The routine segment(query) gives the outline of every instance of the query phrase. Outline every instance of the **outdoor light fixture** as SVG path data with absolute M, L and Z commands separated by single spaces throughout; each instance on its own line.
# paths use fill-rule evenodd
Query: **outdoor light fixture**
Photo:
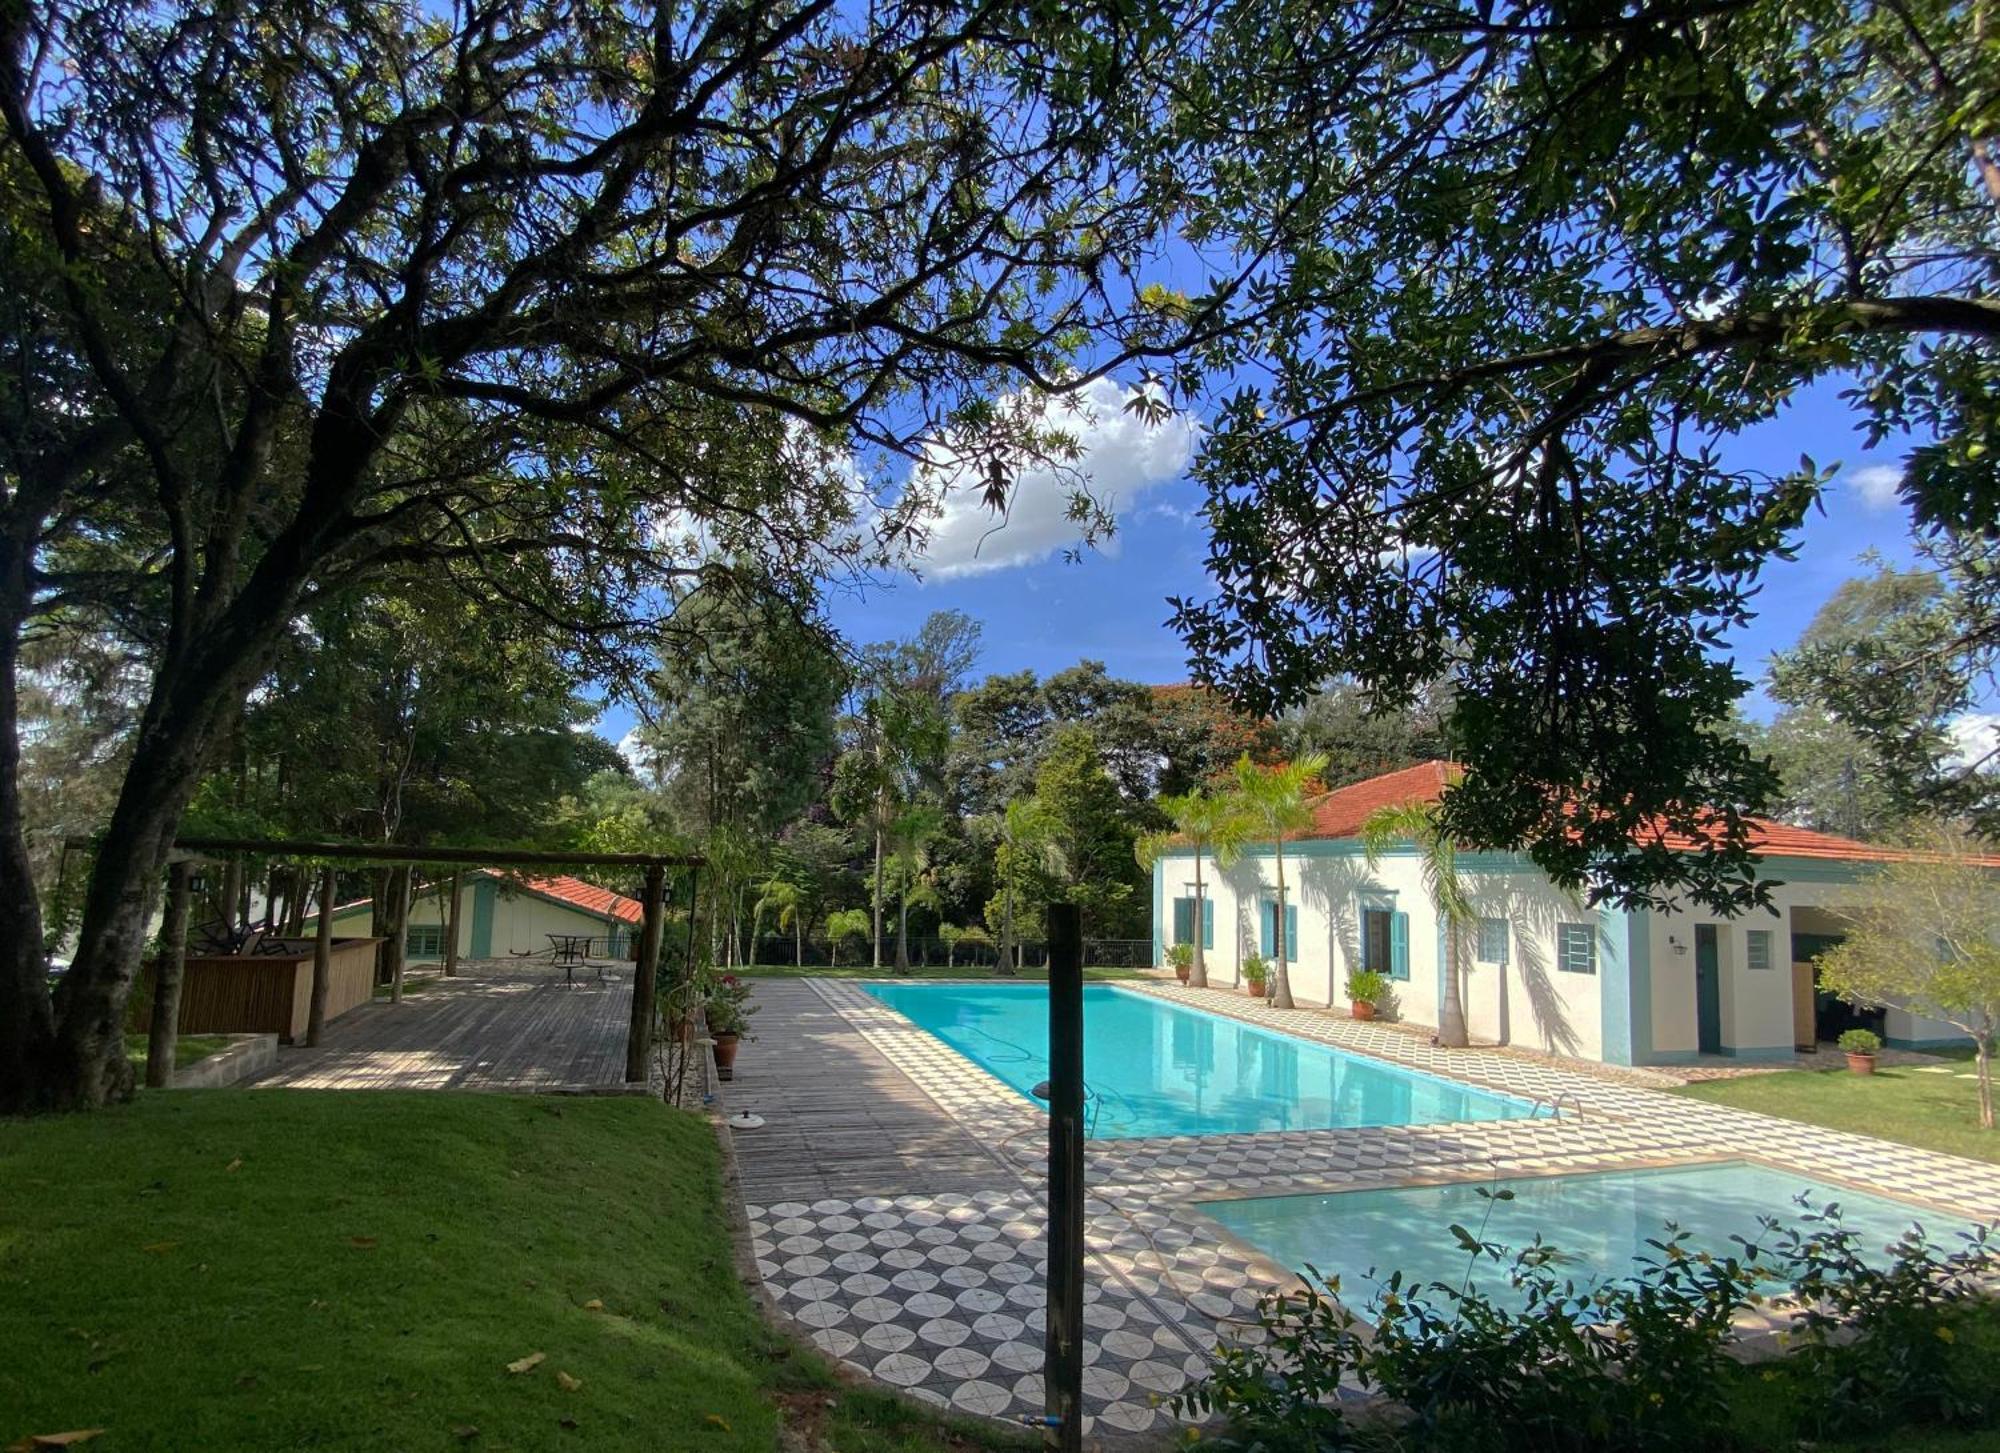
M 1677 956 L 1686 956 L 1688 949 L 1686 944 L 1682 942 L 1674 935 L 1670 934 L 1668 941 Z

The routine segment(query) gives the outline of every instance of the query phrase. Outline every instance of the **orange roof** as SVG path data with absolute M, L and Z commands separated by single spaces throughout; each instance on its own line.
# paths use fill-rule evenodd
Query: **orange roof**
M 1439 801 L 1446 788 L 1464 773 L 1461 765 L 1436 759 L 1409 768 L 1368 779 L 1328 792 L 1313 804 L 1314 828 L 1302 836 L 1325 839 L 1358 837 L 1364 820 L 1380 807 Z M 1751 847 L 1761 855 L 1844 861 L 1895 861 L 1911 856 L 1906 850 L 1876 845 L 1758 817 L 1748 817 Z M 1662 830 L 1654 835 L 1661 846 L 1673 851 L 1692 852 L 1701 847 L 1694 836 L 1676 831 Z M 2000 867 L 2000 857 L 1986 861 Z
M 1435 759 L 1416 766 L 1370 778 L 1328 792 L 1313 804 L 1314 827 L 1306 836 L 1317 838 L 1339 838 L 1358 837 L 1364 821 L 1377 809 L 1417 802 L 1436 802 L 1446 787 L 1463 773 L 1459 765 Z
M 637 924 L 643 921 L 643 907 L 638 901 L 567 875 L 547 878 L 526 878 L 522 885 L 534 893 L 565 903 L 582 911 Z

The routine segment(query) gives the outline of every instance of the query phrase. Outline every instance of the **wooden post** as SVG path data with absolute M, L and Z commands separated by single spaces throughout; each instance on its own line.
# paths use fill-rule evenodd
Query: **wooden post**
M 1050 1025 L 1049 1038 L 1048 1243 L 1044 1373 L 1045 1409 L 1043 1447 L 1051 1453 L 1082 1453 L 1082 1424 L 1084 1208 L 1084 1059 L 1080 911 L 1075 904 L 1057 903 L 1047 908 Z
M 314 946 L 306 1046 L 311 1047 L 319 1045 L 325 1024 L 333 927 L 333 912 L 336 889 L 336 869 L 329 864 L 321 869 L 318 888 L 319 906 Z
M 390 916 L 388 927 L 390 941 L 385 945 L 390 971 L 390 1003 L 399 1005 L 403 999 L 407 951 L 407 931 L 414 869 L 405 864 L 392 869 L 388 877 Z
M 447 909 L 443 969 L 443 975 L 449 978 L 456 975 L 458 959 L 458 941 L 460 921 L 460 905 L 462 878 L 460 871 L 454 870 L 450 878 L 450 899 Z
M 178 860 L 169 866 L 167 906 L 161 934 L 162 951 L 156 961 L 145 1077 L 147 1087 L 162 1088 L 171 1085 L 176 1055 L 178 1011 L 183 981 L 187 931 L 190 908 L 190 864 Z
M 642 900 L 643 914 L 640 950 L 635 968 L 625 1077 L 628 1082 L 643 1082 L 648 1078 L 658 969 L 660 960 L 664 923 L 664 867 L 656 864 L 647 868 Z

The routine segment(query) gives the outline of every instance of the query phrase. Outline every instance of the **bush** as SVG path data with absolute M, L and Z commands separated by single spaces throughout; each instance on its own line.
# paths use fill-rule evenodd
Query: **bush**
M 1562 1275 L 1563 1254 L 1541 1239 L 1514 1251 L 1452 1226 L 1468 1257 L 1463 1283 L 1410 1284 L 1397 1272 L 1383 1280 L 1365 1309 L 1368 1328 L 1339 1299 L 1340 1283 L 1310 1276 L 1305 1291 L 1273 1294 L 1260 1305 L 1258 1345 L 1222 1344 L 1208 1377 L 1175 1399 L 1181 1411 L 1225 1417 L 1230 1431 L 1216 1446 L 1269 1453 L 1390 1445 L 1443 1453 L 1721 1448 L 1738 1445 L 1742 1390 L 1752 1378 L 1781 1379 L 1796 1390 L 1803 1436 L 1837 1427 L 1846 1436 L 1921 1421 L 1964 1425 L 2000 1413 L 1985 1356 L 1957 1345 L 1957 1333 L 1995 1260 L 1982 1227 L 1957 1254 L 1938 1255 L 1915 1230 L 1893 1247 L 1888 1267 L 1869 1267 L 1834 1206 L 1815 1211 L 1802 1200 L 1806 1230 L 1782 1229 L 1769 1219 L 1759 1240 L 1724 1256 L 1689 1246 L 1687 1234 L 1669 1225 L 1631 1276 L 1592 1286 Z M 1739 1367 L 1734 1317 L 1773 1283 L 1790 1286 L 1799 1300 L 1786 1356 L 1753 1372 Z M 1404 1423 L 1394 1428 L 1356 1426 L 1337 1400 L 1343 1383 L 1392 1399 Z M 1481 1262 L 1502 1270 L 1520 1305 L 1500 1305 L 1470 1286 Z
M 1346 984 L 1347 995 L 1351 1001 L 1379 1005 L 1388 993 L 1389 981 L 1381 972 L 1370 970 L 1356 970 L 1349 974 Z
M 1863 1055 L 1877 1055 L 1882 1047 L 1882 1040 L 1874 1032 L 1864 1028 L 1852 1028 L 1838 1035 L 1837 1045 L 1844 1052 Z
M 1192 943 L 1181 942 L 1170 945 L 1167 951 L 1168 965 L 1175 969 L 1190 968 L 1193 962 L 1194 952 Z
M 1267 982 L 1270 972 L 1270 964 L 1262 956 L 1252 955 L 1242 963 L 1242 976 L 1245 982 L 1253 987 L 1260 987 Z

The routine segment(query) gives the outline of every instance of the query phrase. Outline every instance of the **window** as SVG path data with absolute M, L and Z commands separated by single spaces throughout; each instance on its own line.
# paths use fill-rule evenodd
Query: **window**
M 1559 971 L 1594 975 L 1597 971 L 1597 952 L 1596 933 L 1592 925 L 1565 923 L 1557 926 L 1557 967 Z
M 1476 960 L 1481 963 L 1504 965 L 1508 962 L 1509 924 L 1505 918 L 1481 917 L 1478 921 L 1476 951 Z
M 1276 957 L 1276 900 L 1266 899 L 1260 904 L 1260 954 L 1267 959 Z M 1285 909 L 1285 958 L 1288 963 L 1298 963 L 1298 910 L 1296 904 L 1288 903 Z
M 1363 967 L 1398 981 L 1407 981 L 1409 977 L 1408 946 L 1408 915 L 1387 908 L 1365 907 L 1361 913 Z
M 1747 968 L 1751 970 L 1767 970 L 1773 967 L 1772 950 L 1772 933 L 1768 930 L 1748 930 L 1745 937 L 1746 947 L 1745 959 Z
M 1198 900 L 1191 895 L 1176 898 L 1173 903 L 1173 943 L 1191 943 L 1193 939 L 1193 926 L 1196 920 Z M 1214 950 L 1214 934 L 1213 913 L 1212 908 L 1208 913 L 1201 915 L 1202 947 L 1205 951 Z
M 406 956 L 413 958 L 440 958 L 443 953 L 443 926 L 436 924 L 408 925 L 406 932 Z

